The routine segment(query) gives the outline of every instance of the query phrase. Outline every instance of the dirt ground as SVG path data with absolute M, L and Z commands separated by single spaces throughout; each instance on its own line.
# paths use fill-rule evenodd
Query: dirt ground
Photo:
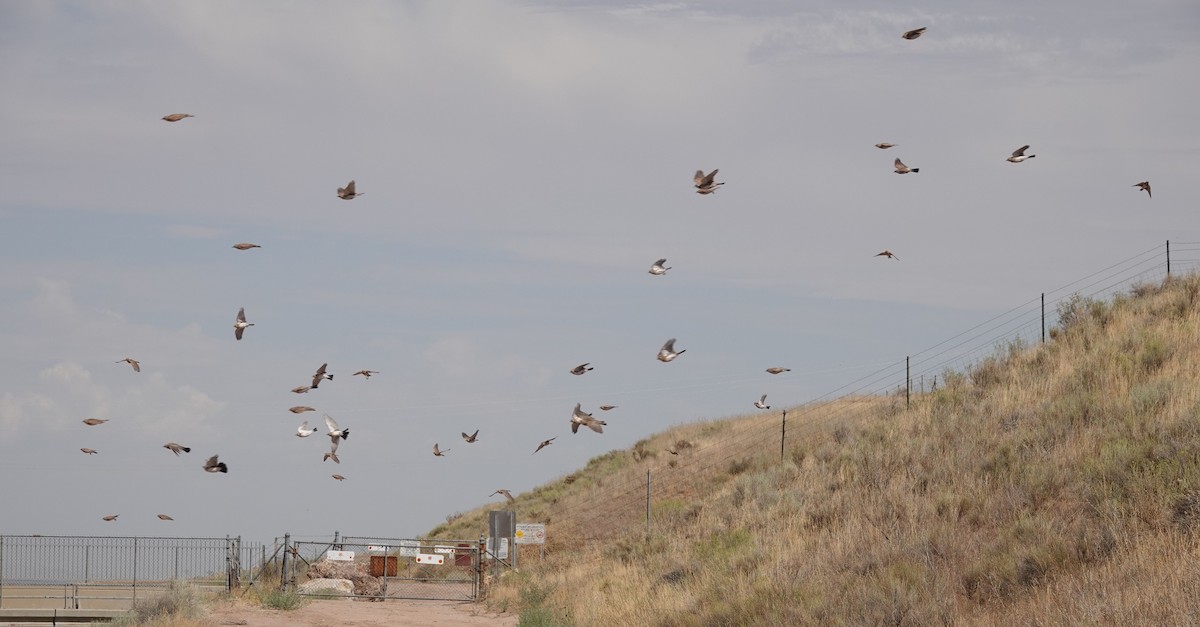
M 484 627 L 516 626 L 519 618 L 514 614 L 488 614 L 482 604 L 454 601 L 396 600 L 377 602 L 346 600 L 313 600 L 292 611 L 274 610 L 242 604 L 221 605 L 213 608 L 208 618 L 211 623 L 218 626 L 237 625 L 248 627 L 421 627 L 427 626 L 450 627 Z

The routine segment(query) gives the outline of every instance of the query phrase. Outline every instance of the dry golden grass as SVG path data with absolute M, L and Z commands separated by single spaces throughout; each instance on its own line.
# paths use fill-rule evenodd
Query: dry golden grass
M 1107 303 L 1075 298 L 1060 308 L 1063 322 L 1046 345 L 1007 347 L 965 373 L 945 373 L 942 389 L 916 398 L 908 411 L 901 400 L 881 397 L 855 398 L 789 410 L 785 460 L 780 460 L 778 412 L 684 426 L 592 460 L 579 472 L 519 496 L 515 506 L 520 520 L 547 522 L 547 560 L 530 560 L 490 588 L 489 603 L 523 611 L 527 624 L 640 625 L 813 624 L 1141 624 L 1200 624 L 1200 569 L 1195 568 L 1200 521 L 1200 277 L 1190 276 L 1142 286 Z M 435 530 L 433 534 L 472 537 L 484 528 L 485 507 Z M 652 471 L 652 520 L 644 530 L 646 470 Z

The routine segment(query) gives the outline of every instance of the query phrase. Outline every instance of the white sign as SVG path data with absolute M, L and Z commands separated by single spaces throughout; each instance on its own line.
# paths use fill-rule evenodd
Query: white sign
M 456 547 L 444 545 L 434 545 L 434 552 L 440 554 L 456 554 Z
M 325 554 L 325 559 L 335 561 L 353 561 L 355 558 L 355 553 L 352 551 L 342 551 L 328 550 Z
M 519 523 L 516 525 L 515 538 L 515 544 L 545 544 L 545 525 L 534 523 Z
M 400 540 L 397 555 L 401 557 L 417 557 L 420 552 L 420 545 L 419 541 L 413 540 Z
M 508 559 L 509 539 L 507 538 L 489 538 L 487 540 L 487 546 L 489 551 L 498 559 Z
M 386 553 L 390 547 L 386 546 L 369 545 L 367 548 L 369 552 L 374 553 Z
M 429 554 L 418 554 L 416 558 L 416 563 L 423 564 L 429 564 L 442 565 L 444 562 L 444 555 L 438 554 L 439 555 Z

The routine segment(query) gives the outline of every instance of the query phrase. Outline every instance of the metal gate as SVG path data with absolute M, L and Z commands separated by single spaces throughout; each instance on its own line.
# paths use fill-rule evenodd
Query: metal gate
M 347 597 L 375 600 L 398 599 L 453 600 L 475 601 L 479 594 L 480 550 L 478 541 L 456 540 L 423 540 L 370 537 L 336 536 L 331 542 L 295 541 L 288 540 L 284 566 L 284 584 L 292 585 L 299 595 L 318 598 Z

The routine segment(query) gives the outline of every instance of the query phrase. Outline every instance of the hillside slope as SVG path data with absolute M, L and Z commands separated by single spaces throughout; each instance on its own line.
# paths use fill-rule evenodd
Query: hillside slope
M 523 624 L 637 625 L 816 624 L 1200 624 L 1200 353 L 1200 277 L 1193 275 L 1136 287 L 1106 303 L 1078 297 L 1060 306 L 1060 323 L 1046 344 L 1006 346 L 965 373 L 945 372 L 940 390 L 913 398 L 864 397 L 790 409 L 781 457 L 781 412 L 682 426 L 592 460 L 576 473 L 518 496 L 514 509 L 522 522 L 546 522 L 549 542 L 544 562 L 525 551 L 519 572 L 505 574 L 490 589 L 489 604 L 522 612 Z M 429 534 L 470 538 L 486 528 L 486 509 L 470 512 Z M 646 522 L 647 483 L 651 514 Z

